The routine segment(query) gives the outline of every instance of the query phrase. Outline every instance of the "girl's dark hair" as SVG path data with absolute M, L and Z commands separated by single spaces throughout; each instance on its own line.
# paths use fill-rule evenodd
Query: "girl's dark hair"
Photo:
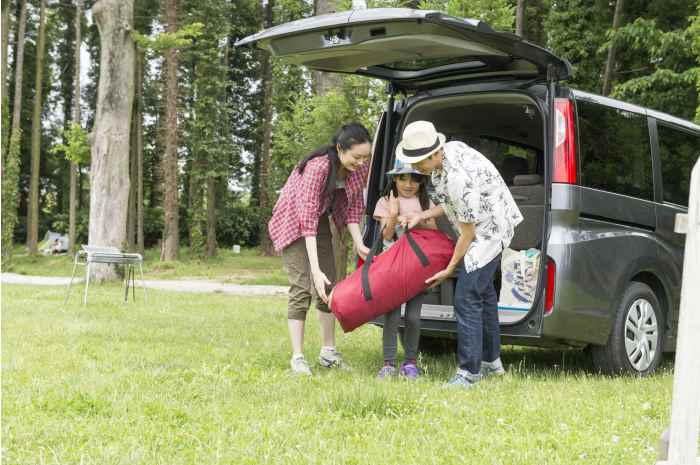
M 337 145 L 343 150 L 348 150 L 354 145 L 366 143 L 371 143 L 371 139 L 368 130 L 358 122 L 354 122 L 343 126 L 336 132 L 330 144 L 316 149 L 310 153 L 303 159 L 299 163 L 297 167 L 299 173 L 303 174 L 305 168 L 308 162 L 313 159 L 321 156 L 328 155 L 330 166 L 325 188 L 325 197 L 329 199 L 329 213 L 331 213 L 334 202 L 334 195 L 336 187 L 337 173 L 340 166 L 340 162 L 337 150 Z
M 426 210 L 430 208 L 430 203 L 428 193 L 427 185 L 428 177 L 423 175 L 417 175 L 422 177 L 422 181 L 420 184 L 417 196 L 419 200 L 422 210 Z M 382 195 L 389 200 L 389 196 L 390 192 L 393 192 L 394 196 L 398 198 L 399 195 L 397 186 L 396 185 L 396 175 L 394 176 L 390 176 L 389 182 L 387 184 Z

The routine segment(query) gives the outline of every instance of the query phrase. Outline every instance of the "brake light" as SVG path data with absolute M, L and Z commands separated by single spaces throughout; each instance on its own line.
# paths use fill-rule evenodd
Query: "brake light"
M 556 264 L 552 259 L 548 257 L 546 266 L 547 280 L 546 287 L 545 302 L 544 315 L 547 316 L 551 314 L 553 310 L 554 300 L 555 286 Z
M 554 157 L 553 182 L 572 184 L 576 184 L 576 158 L 574 128 L 573 105 L 569 99 L 561 98 L 555 99 L 555 142 Z

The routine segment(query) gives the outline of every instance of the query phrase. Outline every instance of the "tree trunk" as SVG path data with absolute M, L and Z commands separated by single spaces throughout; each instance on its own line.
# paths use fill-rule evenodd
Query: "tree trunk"
M 36 57 L 35 90 L 33 106 L 31 146 L 30 185 L 28 208 L 27 237 L 27 247 L 30 255 L 36 255 L 38 251 L 38 228 L 39 206 L 39 180 L 40 168 L 42 93 L 43 79 L 43 68 L 45 44 L 45 28 L 46 0 L 41 0 Z
M 19 161 L 21 138 L 21 128 L 20 123 L 22 96 L 22 81 L 27 7 L 26 0 L 21 0 L 18 30 L 16 40 L 15 69 L 15 80 L 13 114 L 8 148 L 3 155 L 2 172 L 0 178 L 2 185 L 2 266 L 3 270 L 10 269 L 11 265 L 14 229 L 17 218 L 17 195 L 19 187 Z
M 16 41 L 15 70 L 15 81 L 13 115 L 11 129 L 11 135 L 21 129 L 20 123 L 22 96 L 22 90 L 23 66 L 26 24 L 27 6 L 26 0 L 21 0 L 21 8 Z
M 94 131 L 92 140 L 91 163 L 89 245 L 123 247 L 125 242 L 129 187 L 130 181 L 127 176 L 129 164 L 130 131 L 134 90 L 134 65 L 135 45 L 132 37 L 133 27 L 133 0 L 98 0 L 91 10 L 99 30 L 101 43 L 100 72 Z M 115 270 L 109 266 L 102 265 L 93 267 L 91 275 L 98 281 L 116 278 Z
M 602 87 L 602 94 L 606 96 L 610 93 L 612 84 L 612 76 L 615 65 L 616 53 L 615 47 L 612 43 L 609 48 L 604 73 Z M 624 4 L 624 0 L 617 0 L 614 13 L 612 30 L 615 31 L 620 27 L 622 20 Z
M 346 276 L 347 263 L 348 259 L 348 248 L 345 242 L 345 237 L 344 230 L 338 230 L 333 220 L 330 224 L 336 268 L 336 277 L 338 282 Z M 318 72 L 314 72 L 314 90 L 317 95 L 325 95 L 331 92 L 340 92 L 342 84 L 341 78 L 337 75 L 330 73 Z M 336 12 L 336 0 L 315 0 L 315 16 Z
M 179 222 L 178 173 L 178 153 L 177 114 L 178 86 L 177 77 L 178 57 L 176 48 L 169 48 L 165 54 L 166 80 L 166 118 L 165 152 L 163 162 L 163 173 L 165 189 L 164 196 L 164 220 L 163 241 L 161 255 L 161 261 L 172 261 L 177 260 L 179 251 Z M 174 34 L 177 30 L 177 0 L 166 0 L 165 4 L 166 20 L 166 31 Z
M 143 90 L 144 58 L 144 51 L 137 51 L 136 58 L 136 81 L 135 85 L 138 93 L 135 118 L 136 122 L 136 204 L 136 246 L 138 253 L 144 254 L 144 202 L 143 181 L 144 175 L 143 171 L 144 167 L 143 140 L 143 100 L 141 95 Z
M 341 88 L 342 80 L 337 74 L 314 71 L 312 74 L 314 92 L 318 95 L 324 95 L 333 90 L 337 91 Z M 314 13 L 316 16 L 333 13 L 337 11 L 337 0 L 314 0 Z
M 5 100 L 7 96 L 8 88 L 8 81 L 7 77 L 8 65 L 9 29 L 10 9 L 10 0 L 2 1 L 2 14 L 1 27 L 2 41 L 0 53 L 1 57 L 1 66 L 0 75 L 2 80 L 0 101 L 5 108 L 9 104 Z M 3 139 L 2 143 L 3 151 L 7 143 L 6 138 L 7 138 L 6 127 L 7 122 L 3 119 L 2 123 L 3 127 L 2 132 Z
M 524 35 L 525 27 L 525 0 L 517 0 L 516 13 L 516 34 L 520 37 L 525 38 L 525 33 Z
M 206 250 L 206 257 L 212 257 L 216 256 L 217 252 L 216 223 L 216 204 L 217 178 L 211 175 L 207 175 L 207 197 L 206 201 L 207 205 L 207 227 Z
M 133 252 L 135 244 L 136 216 L 136 156 L 136 113 L 137 115 L 136 107 L 139 96 L 135 89 L 130 131 L 129 166 L 129 176 L 130 182 L 129 189 L 127 213 L 126 234 L 126 247 L 128 251 Z M 136 78 L 136 53 L 135 55 L 135 80 Z M 133 87 L 137 90 L 136 81 Z
M 76 0 L 76 11 L 74 27 L 75 31 L 74 64 L 72 122 L 81 125 L 81 108 L 80 104 L 81 98 L 80 64 L 81 60 L 80 54 L 81 42 L 81 31 L 83 4 L 83 0 Z M 69 168 L 70 172 L 69 203 L 69 253 L 74 254 L 76 246 L 76 222 L 78 198 L 78 164 L 71 160 Z
M 272 81 L 273 79 L 271 58 L 269 52 L 265 51 L 262 54 L 263 107 L 263 132 L 261 154 L 260 158 L 259 187 L 259 201 L 260 211 L 264 214 L 259 233 L 262 254 L 269 256 L 274 254 L 272 243 L 269 237 L 266 225 L 270 208 L 269 189 L 269 177 L 271 156 L 272 120 L 273 114 L 272 89 Z M 265 9 L 265 14 L 264 27 L 269 28 L 273 26 L 273 0 L 268 0 Z

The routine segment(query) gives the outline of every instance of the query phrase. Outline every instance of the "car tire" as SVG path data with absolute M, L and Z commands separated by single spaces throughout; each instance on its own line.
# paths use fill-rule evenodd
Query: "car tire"
M 649 286 L 640 282 L 632 282 L 625 291 L 617 309 L 612 330 L 606 345 L 597 345 L 591 346 L 591 354 L 594 367 L 600 372 L 613 375 L 626 373 L 644 376 L 653 372 L 659 365 L 662 359 L 665 330 L 665 314 L 657 297 Z

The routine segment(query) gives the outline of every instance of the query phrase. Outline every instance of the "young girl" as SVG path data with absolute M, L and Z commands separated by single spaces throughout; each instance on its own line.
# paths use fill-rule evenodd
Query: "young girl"
M 374 218 L 379 221 L 383 236 L 385 249 L 392 245 L 394 240 L 404 233 L 400 225 L 401 217 L 414 213 L 419 213 L 430 208 L 425 182 L 426 178 L 408 165 L 397 161 L 395 168 L 387 173 L 390 178 L 386 191 L 377 203 L 374 213 Z M 421 294 L 407 302 L 405 306 L 405 327 L 402 341 L 405 355 L 405 361 L 401 366 L 398 374 L 409 379 L 416 379 L 419 375 L 416 363 L 418 344 L 420 333 L 420 312 L 423 298 Z M 377 376 L 382 379 L 396 374 L 397 333 L 402 310 L 398 308 L 386 314 L 383 330 L 383 344 L 384 364 Z M 434 218 L 421 223 L 418 227 L 437 229 Z
M 322 346 L 319 356 L 319 363 L 322 367 L 331 368 L 342 367 L 345 363 L 335 347 L 335 319 L 327 304 L 326 286 L 330 286 L 335 280 L 335 268 L 329 221 L 334 221 L 339 231 L 346 228 L 351 233 L 355 249 L 363 258 L 370 250 L 363 244 L 359 224 L 365 208 L 363 193 L 368 171 L 366 163 L 370 157 L 371 140 L 367 129 L 356 122 L 340 127 L 329 145 L 313 151 L 302 160 L 292 172 L 282 190 L 268 225 L 269 234 L 276 250 L 281 252 L 290 283 L 287 320 L 292 349 L 291 369 L 294 373 L 311 375 L 311 371 L 303 353 L 304 332 L 306 315 L 313 297 L 319 313 Z

